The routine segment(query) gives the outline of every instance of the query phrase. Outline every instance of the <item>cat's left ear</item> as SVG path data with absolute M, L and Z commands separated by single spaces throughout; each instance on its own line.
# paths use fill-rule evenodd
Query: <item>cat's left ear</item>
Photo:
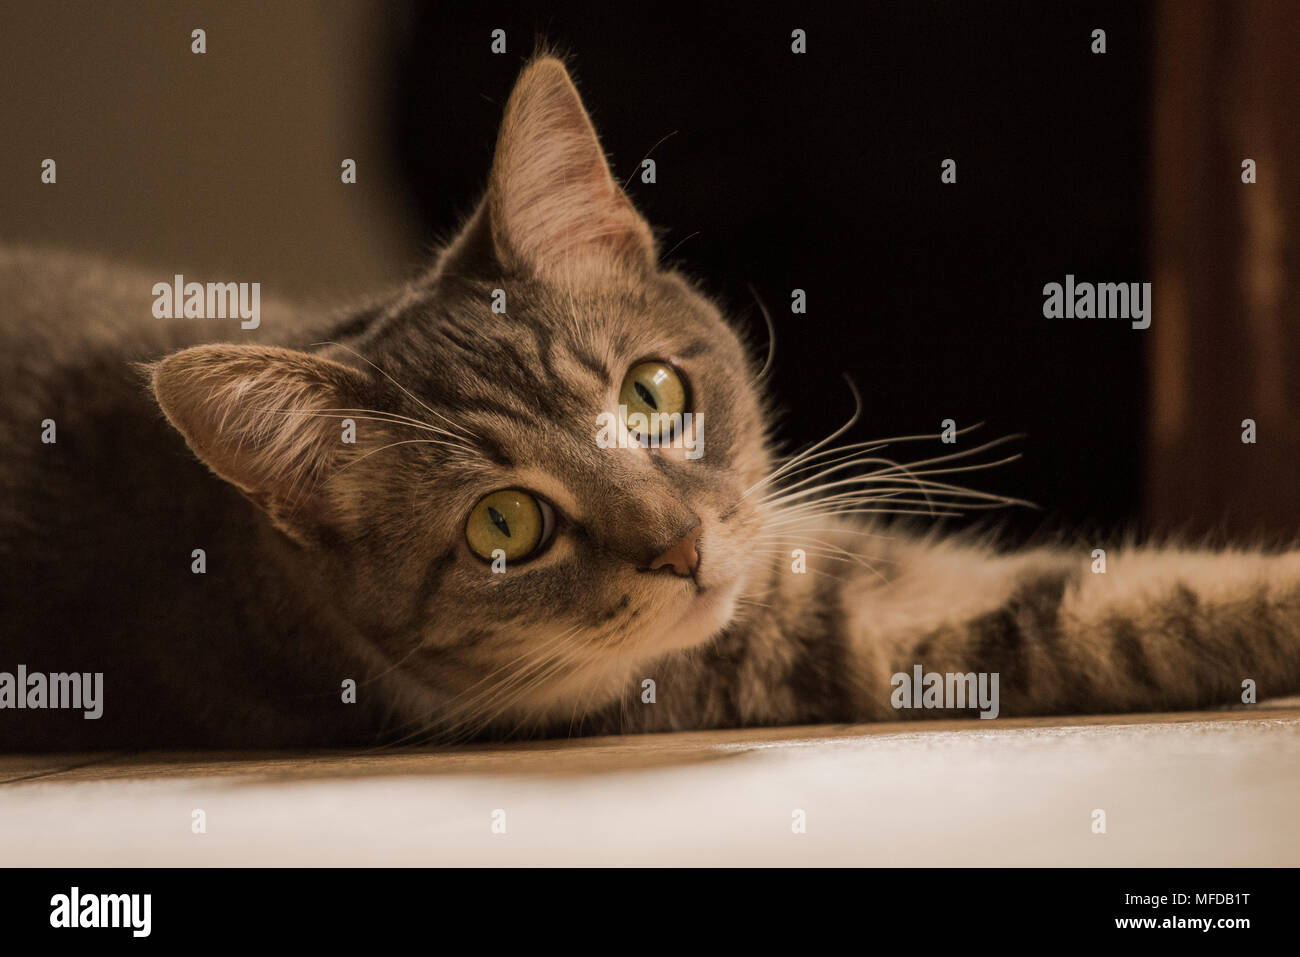
M 264 510 L 276 526 L 304 546 L 322 542 L 324 534 L 346 536 L 370 490 L 361 471 L 349 468 L 379 448 L 396 441 L 388 425 L 362 413 L 374 404 L 367 378 L 355 369 L 323 357 L 277 347 L 212 345 L 189 348 L 168 356 L 148 367 L 155 396 L 164 414 L 205 464 Z
M 577 278 L 589 273 L 616 270 L 652 271 L 657 257 L 652 231 L 613 177 L 590 119 L 562 61 L 547 55 L 527 65 L 509 99 L 499 133 L 487 194 L 482 207 L 451 254 L 491 251 L 498 266 L 546 277 Z

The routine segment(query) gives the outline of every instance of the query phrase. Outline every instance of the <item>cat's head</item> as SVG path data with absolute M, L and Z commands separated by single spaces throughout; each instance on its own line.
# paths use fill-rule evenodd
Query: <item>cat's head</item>
M 501 720 L 568 710 L 577 694 L 598 705 L 665 653 L 705 643 L 733 621 L 742 591 L 755 585 L 766 563 L 751 545 L 763 515 L 749 491 L 770 469 L 762 410 L 749 353 L 714 305 L 678 274 L 659 265 L 652 232 L 614 179 L 582 103 L 562 63 L 547 56 L 526 67 L 506 106 L 485 198 L 427 275 L 380 308 L 363 332 L 309 352 L 262 346 L 207 345 L 170 355 L 153 368 L 154 393 L 168 418 L 208 467 L 265 510 L 310 578 L 327 584 L 330 600 L 385 660 L 466 722 L 493 715 L 473 702 L 490 699 Z

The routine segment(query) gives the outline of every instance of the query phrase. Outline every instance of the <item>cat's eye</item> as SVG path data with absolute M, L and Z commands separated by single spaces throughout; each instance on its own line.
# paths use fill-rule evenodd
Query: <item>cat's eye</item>
M 490 493 L 478 502 L 471 512 L 466 524 L 466 539 L 471 549 L 482 558 L 492 561 L 494 551 L 500 549 L 507 560 L 520 560 L 536 552 L 549 539 L 554 523 L 553 509 L 545 501 L 521 489 L 505 489 Z
M 620 406 L 626 409 L 627 424 L 630 431 L 639 434 L 643 432 L 649 437 L 668 438 L 674 429 L 672 416 L 679 416 L 686 411 L 687 397 L 686 386 L 682 378 L 672 366 L 662 361 L 645 361 L 634 365 L 624 378 L 619 395 Z

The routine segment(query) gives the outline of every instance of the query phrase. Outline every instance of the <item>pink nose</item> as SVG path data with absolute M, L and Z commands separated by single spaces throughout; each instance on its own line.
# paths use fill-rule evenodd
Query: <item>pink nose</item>
M 683 577 L 693 577 L 699 565 L 698 541 L 702 530 L 702 525 L 697 523 L 694 527 L 651 562 L 650 569 L 671 568 L 674 574 Z

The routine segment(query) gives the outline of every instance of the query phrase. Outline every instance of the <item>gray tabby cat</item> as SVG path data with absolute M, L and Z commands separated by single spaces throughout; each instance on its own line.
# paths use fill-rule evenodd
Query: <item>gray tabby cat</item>
M 1093 574 L 1088 548 L 1002 554 L 978 544 L 908 536 L 859 513 L 985 500 L 944 480 L 949 461 L 905 469 L 880 459 L 877 445 L 823 445 L 778 463 L 752 357 L 715 307 L 681 275 L 659 266 L 652 232 L 613 180 L 586 112 L 561 62 L 545 56 L 528 65 L 508 102 L 483 203 L 424 277 L 338 323 L 266 308 L 260 328 L 214 345 L 211 321 L 153 318 L 150 295 L 154 279 L 75 258 L 17 250 L 0 256 L 4 340 L 0 544 L 4 564 L 0 672 L 103 673 L 103 715 L 8 705 L 0 710 L 0 745 L 7 748 L 350 745 L 510 736 L 858 721 L 975 713 L 967 709 L 896 709 L 895 673 L 997 673 L 1002 715 L 1193 708 L 1239 702 L 1247 678 L 1267 694 L 1300 692 L 1300 554 L 1113 551 L 1105 574 Z M 650 413 L 627 438 L 664 440 L 659 447 L 601 447 L 600 415 Z M 38 441 L 45 419 L 57 424 L 56 442 Z M 206 572 L 194 573 L 194 549 L 205 551 Z M 496 290 L 504 290 L 506 314 L 492 311 Z

